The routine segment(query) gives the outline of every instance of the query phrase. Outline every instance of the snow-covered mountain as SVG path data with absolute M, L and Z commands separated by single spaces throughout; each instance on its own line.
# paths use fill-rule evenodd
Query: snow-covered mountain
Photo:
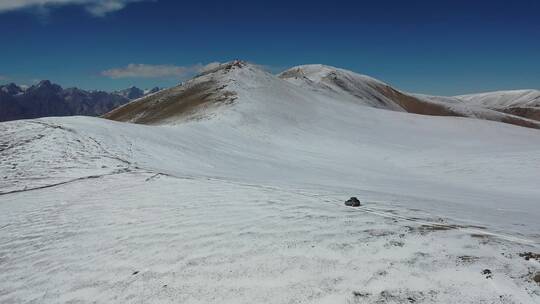
M 6 85 L 0 86 L 0 91 L 5 94 L 12 96 L 17 95 L 23 93 L 25 89 L 22 88 L 13 83 L 11 83 Z
M 473 104 L 481 105 L 494 108 L 511 107 L 540 107 L 540 91 L 536 90 L 512 90 L 508 91 L 502 91 L 483 93 L 466 95 L 456 96 L 455 97 L 468 103 Z
M 124 97 L 130 100 L 137 99 L 144 96 L 145 94 L 145 92 L 141 89 L 134 86 L 132 86 L 132 87 L 117 91 L 113 92 L 116 94 Z
M 144 96 L 158 92 L 162 89 L 158 87 L 154 87 L 150 89 L 147 89 L 143 90 L 134 86 L 131 87 L 123 90 L 115 91 L 113 93 L 124 97 L 130 100 L 132 100 L 140 98 Z
M 159 91 L 163 89 L 162 88 L 155 86 L 157 87 L 154 87 L 150 89 L 145 89 L 143 92 L 143 96 L 146 95 L 147 95 L 159 92 Z
M 354 96 L 360 104 L 397 111 L 405 111 L 411 113 L 441 116 L 457 116 L 499 121 L 527 127 L 540 128 L 540 124 L 530 119 L 535 119 L 535 115 L 525 115 L 515 107 L 526 108 L 533 113 L 539 113 L 540 92 L 532 90 L 526 91 L 507 91 L 482 94 L 452 97 L 440 97 L 406 93 L 392 87 L 378 80 L 346 70 L 322 65 L 305 65 L 292 68 L 280 74 L 279 77 L 303 87 L 318 91 L 322 93 L 331 95 L 335 98 L 345 95 Z
M 98 116 L 108 112 L 113 109 L 134 99 L 159 91 L 158 87 L 150 90 L 146 93 L 142 90 L 135 87 L 120 91 L 111 93 L 100 91 L 88 91 L 75 88 L 70 88 L 64 89 L 58 85 L 54 84 L 47 80 L 43 80 L 37 84 L 27 88 L 23 88 L 13 83 L 0 86 L 0 121 L 34 118 L 48 116 L 64 116 L 77 115 Z
M 276 76 L 271 75 L 246 62 L 237 61 L 220 66 L 181 85 L 137 101 L 110 113 L 105 116 L 116 120 L 155 124 L 172 123 L 177 119 L 199 118 L 209 114 L 212 109 L 226 104 L 230 104 L 244 92 L 241 87 L 235 91 L 233 83 L 249 83 L 254 86 L 265 87 L 273 89 L 259 92 L 262 97 L 250 97 L 242 98 L 255 100 L 270 99 L 301 100 L 307 96 L 314 98 L 330 98 L 337 102 L 350 102 L 360 105 L 396 111 L 439 116 L 457 116 L 491 120 L 540 129 L 540 123 L 528 116 L 522 117 L 513 111 L 507 111 L 472 102 L 466 102 L 459 98 L 429 96 L 405 93 L 373 78 L 342 69 L 321 65 L 307 65 L 294 67 Z M 528 100 L 526 95 L 520 100 Z M 243 70 L 237 73 L 233 70 Z M 288 96 L 279 96 L 284 93 Z
M 484 107 L 534 120 L 540 121 L 540 91 L 536 90 L 514 90 L 512 91 L 502 91 L 465 95 L 454 97 L 468 104 Z
M 540 265 L 535 255 L 540 247 L 540 190 L 538 183 L 540 160 L 540 132 L 534 129 L 468 117 L 407 114 L 410 100 L 454 108 L 457 98 L 440 101 L 399 92 L 372 78 L 347 74 L 327 77 L 325 71 L 299 74 L 294 69 L 277 77 L 249 64 L 237 61 L 219 66 L 179 86 L 135 100 L 105 115 L 108 119 L 89 117 L 44 118 L 0 123 L 0 302 L 237 303 L 539 303 L 540 287 L 535 281 Z M 342 202 L 354 195 L 363 203 L 359 208 L 346 207 Z

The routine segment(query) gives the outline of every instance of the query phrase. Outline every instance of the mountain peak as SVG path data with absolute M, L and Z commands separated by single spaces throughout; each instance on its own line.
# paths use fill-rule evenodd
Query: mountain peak
M 195 78 L 206 75 L 222 71 L 226 73 L 230 72 L 231 70 L 244 68 L 250 65 L 246 61 L 238 60 L 234 60 L 224 63 L 222 63 L 214 67 L 210 68 L 207 69 L 203 71 L 198 75 Z
M 0 90 L 5 93 L 9 95 L 15 95 L 20 93 L 23 92 L 23 89 L 19 86 L 14 83 L 9 83 L 9 84 L 2 86 L 0 86 Z
M 35 86 L 40 87 L 48 87 L 52 86 L 52 84 L 50 80 L 42 80 Z
M 237 59 L 230 61 L 224 64 L 226 65 L 230 65 L 228 66 L 240 68 L 250 65 L 249 64 L 248 62 L 243 60 L 242 60 Z
M 131 100 L 139 98 L 145 95 L 144 91 L 141 89 L 135 86 L 132 86 L 128 88 L 122 90 L 116 91 L 113 93 L 119 95 Z
M 379 80 L 366 75 L 361 74 L 347 70 L 327 65 L 319 64 L 308 64 L 306 65 L 301 65 L 293 67 L 279 74 L 278 77 L 283 79 L 296 78 L 301 78 L 308 79 L 311 81 L 320 82 L 324 80 L 335 82 L 336 80 L 339 81 L 346 79 L 354 79 L 358 82 L 368 83 L 374 85 L 381 85 L 386 86 L 387 84 Z
M 37 91 L 35 90 L 43 91 L 47 91 L 53 93 L 59 92 L 62 91 L 62 87 L 60 85 L 52 83 L 50 80 L 41 80 L 35 85 L 33 85 L 27 90 L 32 91 Z
M 156 86 L 157 87 L 154 87 L 150 89 L 144 90 L 144 94 L 146 95 L 155 93 L 160 91 L 162 89 L 160 88 Z

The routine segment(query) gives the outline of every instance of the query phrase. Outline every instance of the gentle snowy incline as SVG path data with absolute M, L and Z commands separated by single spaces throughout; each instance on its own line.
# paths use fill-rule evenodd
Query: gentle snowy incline
M 539 102 L 540 92 L 532 90 L 523 92 L 508 91 L 466 96 L 448 97 L 430 96 L 403 92 L 385 83 L 368 76 L 329 66 L 316 64 L 293 67 L 277 76 L 297 86 L 318 94 L 322 94 L 337 100 L 351 101 L 355 103 L 367 106 L 391 110 L 427 115 L 468 117 L 508 123 L 533 128 L 540 129 L 540 108 L 531 106 Z M 501 100 L 511 101 L 515 105 L 521 103 L 521 107 L 514 108 L 504 107 Z M 488 104 L 501 104 L 497 107 L 488 106 Z
M 533 120 L 540 121 L 540 91 L 536 90 L 514 90 L 512 91 L 502 91 L 456 96 L 455 98 L 465 103 L 472 105 L 485 107 L 509 114 L 516 115 Z
M 17 121 L 0 124 L 0 167 L 1 171 L 0 194 L 23 191 L 30 189 L 44 187 L 67 182 L 74 179 L 111 174 L 124 171 L 130 164 L 120 155 L 116 155 L 109 152 L 89 134 L 80 135 L 75 130 L 53 121 L 37 120 L 30 120 L 26 121 Z M 129 149 L 129 143 L 125 143 L 127 148 Z
M 415 221 L 433 220 L 432 215 L 379 202 L 366 201 L 364 207 L 357 209 L 342 206 L 343 196 L 241 184 L 219 180 L 194 178 L 182 179 L 138 173 L 117 175 L 71 183 L 39 192 L 39 198 L 32 192 L 14 194 L 2 199 L 0 246 L 0 303 L 38 302 L 43 303 L 92 302 L 105 303 L 407 303 L 538 303 L 540 289 L 529 281 L 526 274 L 538 267 L 538 262 L 524 260 L 518 254 L 529 249 L 523 245 L 476 233 L 469 233 L 467 229 L 483 231 L 477 228 L 445 228 L 420 224 Z M 414 219 L 410 221 L 392 217 L 395 213 Z M 481 272 L 490 268 L 491 278 Z

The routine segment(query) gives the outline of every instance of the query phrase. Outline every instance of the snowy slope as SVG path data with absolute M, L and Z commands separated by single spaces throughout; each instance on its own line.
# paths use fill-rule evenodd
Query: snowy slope
M 34 302 L 165 303 L 470 303 L 539 303 L 540 287 L 531 279 L 540 267 L 536 259 L 525 260 L 519 254 L 540 249 L 540 190 L 538 183 L 540 160 L 540 134 L 538 130 L 470 118 L 427 116 L 366 106 L 354 96 L 336 99 L 333 90 L 312 89 L 272 76 L 250 65 L 213 70 L 177 88 L 162 91 L 110 113 L 110 118 L 149 124 L 134 124 L 89 117 L 50 118 L 0 123 L 0 301 L 4 303 Z M 357 209 L 343 207 L 343 201 L 355 194 L 365 205 Z M 493 273 L 481 274 L 485 268 Z
M 540 91 L 536 90 L 516 90 L 512 91 L 501 91 L 467 95 L 458 96 L 454 97 L 468 104 L 493 109 L 501 112 L 519 116 L 529 119 L 540 121 Z
M 526 261 L 518 255 L 529 248 L 518 243 L 498 239 L 477 228 L 455 228 L 440 220 L 434 225 L 424 223 L 423 218 L 432 221 L 434 215 L 397 206 L 380 201 L 368 200 L 365 207 L 355 209 L 342 206 L 343 196 L 321 191 L 289 190 L 255 184 L 244 184 L 216 179 L 178 178 L 134 172 L 77 182 L 39 192 L 27 192 L 2 197 L 0 220 L 3 224 L 0 236 L 2 303 L 68 303 L 342 303 L 538 303 L 540 288 L 530 281 L 530 272 L 539 269 L 537 260 Z M 483 274 L 484 268 L 492 271 L 491 279 Z
M 418 114 L 442 116 L 459 116 L 503 122 L 528 127 L 540 129 L 540 124 L 536 119 L 540 114 L 533 109 L 527 108 L 525 116 L 523 110 L 519 109 L 506 111 L 501 111 L 495 108 L 491 108 L 476 102 L 468 102 L 456 97 L 440 97 L 406 93 L 394 88 L 387 84 L 367 76 L 333 67 L 315 64 L 294 67 L 280 74 L 279 77 L 301 87 L 316 91 L 331 96 L 335 99 L 345 99 L 352 97 L 358 103 L 374 107 L 397 111 L 404 111 Z M 528 100 L 531 95 L 522 96 L 521 100 Z
M 346 96 L 352 96 L 362 104 L 375 107 L 399 111 L 405 111 L 398 103 L 384 94 L 383 90 L 389 87 L 388 85 L 371 77 L 354 73 L 346 70 L 317 64 L 307 65 L 294 67 L 287 70 L 278 75 L 278 77 L 300 86 L 328 95 L 337 99 L 342 99 Z
M 494 108 L 509 107 L 540 107 L 540 91 L 536 90 L 512 90 L 510 91 L 500 91 L 484 93 L 455 96 L 455 98 L 459 99 L 471 104 L 476 104 Z

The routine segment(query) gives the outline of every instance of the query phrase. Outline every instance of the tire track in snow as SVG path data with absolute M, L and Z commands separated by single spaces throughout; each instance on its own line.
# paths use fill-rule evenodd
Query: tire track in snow
M 42 186 L 31 188 L 22 189 L 9 191 L 5 192 L 0 192 L 0 196 L 11 194 L 31 191 L 49 188 L 63 185 L 68 184 L 79 181 L 91 179 L 100 178 L 107 176 L 115 175 L 119 174 L 128 173 L 132 171 L 130 170 L 126 168 L 127 169 L 122 169 L 114 171 L 113 172 L 99 175 L 93 175 L 81 177 L 61 182 Z

